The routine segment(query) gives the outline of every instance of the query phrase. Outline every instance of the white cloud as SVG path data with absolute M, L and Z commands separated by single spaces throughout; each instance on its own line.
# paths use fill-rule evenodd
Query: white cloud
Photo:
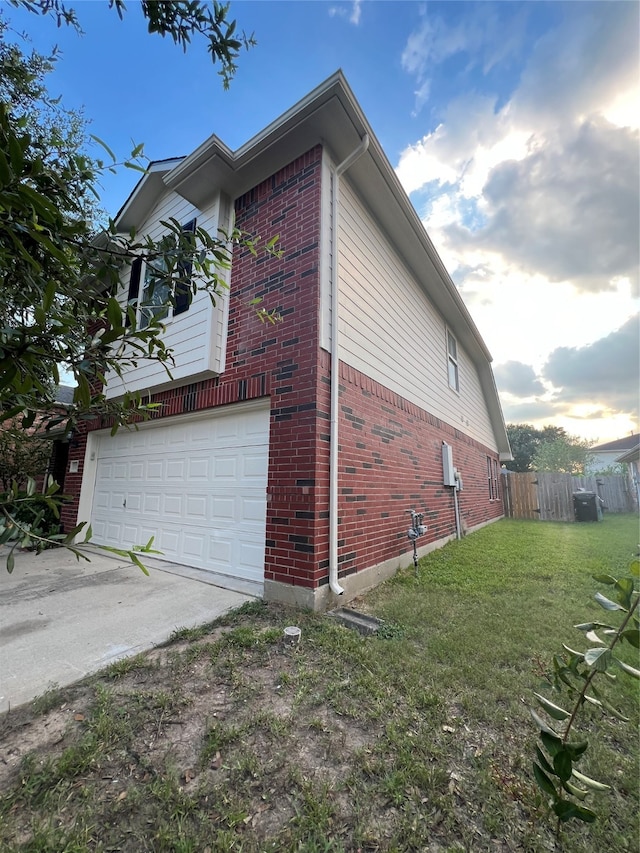
M 636 7 L 616 4 L 614 14 L 598 5 L 569 16 L 562 26 L 540 39 L 522 73 L 520 86 L 499 110 L 495 96 L 466 93 L 449 103 L 437 128 L 403 151 L 396 171 L 409 194 L 429 185 L 431 199 L 444 194 L 454 200 L 449 206 L 457 211 L 445 236 L 453 252 L 482 247 L 501 254 L 525 271 L 542 273 L 555 282 L 569 280 L 586 290 L 611 289 L 620 278 L 638 276 L 638 135 L 630 128 L 631 107 L 640 100 L 637 76 L 637 43 L 630 51 L 629 29 L 638 16 Z M 447 29 L 441 19 L 427 20 L 408 41 L 402 63 L 420 79 L 428 62 L 435 65 L 454 52 L 468 47 L 471 32 L 481 32 L 475 20 Z M 468 222 L 469 201 L 479 216 Z
M 334 17 L 338 16 L 348 19 L 350 23 L 358 26 L 360 22 L 362 13 L 362 4 L 363 0 L 353 0 L 350 8 L 345 6 L 330 6 L 328 10 L 329 17 Z
M 471 90 L 458 95 L 440 114 L 438 126 L 402 152 L 396 173 L 415 199 L 430 235 L 459 288 L 498 365 L 517 362 L 528 366 L 538 378 L 557 344 L 584 355 L 584 348 L 622 326 L 639 308 L 634 296 L 639 264 L 638 134 L 640 91 L 638 76 L 638 8 L 636 4 L 566 4 L 562 22 L 537 40 L 509 96 Z M 612 426 L 634 417 L 598 385 L 590 399 L 585 389 L 590 387 L 588 359 L 575 359 L 576 381 L 561 398 L 541 393 L 532 401 L 505 394 L 504 407 L 513 420 L 531 420 L 534 412 L 565 426 L 605 412 Z M 404 66 L 424 86 L 455 51 L 470 53 L 469 64 L 487 63 L 489 38 L 476 26 L 480 39 L 474 56 L 470 27 L 425 21 L 408 42 L 402 58 Z M 494 62 L 501 63 L 500 38 Z M 637 388 L 638 352 L 633 363 Z M 584 421 L 582 434 L 594 429 Z
M 549 356 L 543 370 L 544 375 L 557 390 L 556 397 L 566 403 L 593 405 L 594 398 L 600 403 L 604 403 L 612 410 L 637 417 L 640 392 L 638 380 L 640 345 L 640 315 L 632 317 L 620 328 L 583 347 L 558 347 Z
M 468 69 L 477 68 L 485 75 L 499 63 L 507 61 L 519 52 L 526 27 L 527 12 L 524 8 L 511 18 L 507 27 L 495 4 L 485 2 L 471 7 L 460 8 L 460 13 L 454 6 L 448 10 L 449 18 L 456 17 L 455 23 L 431 12 L 429 6 L 423 7 L 421 25 L 409 36 L 401 58 L 402 68 L 419 81 L 420 87 L 416 93 L 415 115 L 419 113 L 426 101 L 424 93 L 431 88 L 431 76 L 436 66 L 444 64 L 452 58 L 464 57 Z

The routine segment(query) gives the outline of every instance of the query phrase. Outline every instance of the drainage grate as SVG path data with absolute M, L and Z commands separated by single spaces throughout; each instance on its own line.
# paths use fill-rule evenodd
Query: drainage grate
M 339 608 L 327 613 L 327 615 L 332 617 L 349 629 L 357 631 L 363 635 L 368 636 L 376 634 L 383 624 L 382 620 L 345 608 Z

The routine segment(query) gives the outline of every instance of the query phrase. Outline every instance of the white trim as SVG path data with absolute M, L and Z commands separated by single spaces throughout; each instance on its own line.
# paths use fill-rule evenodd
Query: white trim
M 332 224 L 332 193 L 334 164 L 326 150 L 323 146 L 321 181 L 320 259 L 320 301 L 319 312 L 320 346 L 327 351 L 331 352 L 331 329 L 332 257 L 334 249 L 333 243 L 334 239 Z

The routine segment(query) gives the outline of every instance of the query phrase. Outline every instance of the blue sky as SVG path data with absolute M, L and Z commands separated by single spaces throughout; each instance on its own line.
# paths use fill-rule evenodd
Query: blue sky
M 202 45 L 195 42 L 186 55 L 169 40 L 150 35 L 134 0 L 122 23 L 105 0 L 79 1 L 75 5 L 85 36 L 23 11 L 3 10 L 16 31 L 27 31 L 34 47 L 45 53 L 56 43 L 62 54 L 49 85 L 68 107 L 83 108 L 93 131 L 123 157 L 140 141 L 151 160 L 188 154 L 213 132 L 232 148 L 238 147 L 341 67 L 366 115 L 454 279 L 490 349 L 506 421 L 563 425 L 570 433 L 605 442 L 637 430 L 640 349 L 638 327 L 638 233 L 639 5 L 631 2 L 374 2 L 231 2 L 231 13 L 242 30 L 254 32 L 259 45 L 240 57 L 238 74 L 226 92 Z M 135 184 L 137 174 L 125 170 L 104 180 L 103 203 L 114 214 Z

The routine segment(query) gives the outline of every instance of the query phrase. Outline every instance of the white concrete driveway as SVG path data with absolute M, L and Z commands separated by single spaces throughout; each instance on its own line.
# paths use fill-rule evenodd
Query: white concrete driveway
M 150 578 L 126 561 L 94 552 L 90 562 L 80 561 L 63 549 L 49 550 L 38 556 L 25 552 L 16 555 L 14 572 L 10 575 L 6 570 L 6 547 L 0 550 L 0 713 L 28 701 L 55 685 L 64 686 L 100 669 L 115 660 L 147 650 L 165 641 L 176 628 L 196 626 L 212 620 L 247 601 L 251 596 L 212 585 L 204 572 L 191 572 L 191 578 L 178 574 L 179 567 L 157 561 L 144 561 L 150 571 Z

